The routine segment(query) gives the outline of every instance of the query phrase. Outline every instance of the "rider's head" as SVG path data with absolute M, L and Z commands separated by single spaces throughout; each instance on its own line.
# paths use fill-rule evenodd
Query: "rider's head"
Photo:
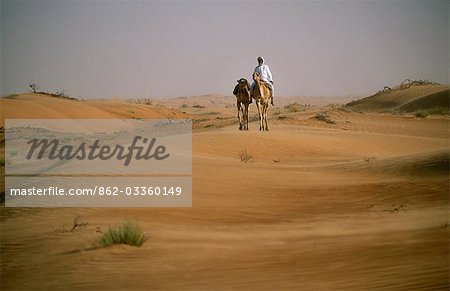
M 264 63 L 264 58 L 260 56 L 260 57 L 257 58 L 258 64 L 261 65 Z

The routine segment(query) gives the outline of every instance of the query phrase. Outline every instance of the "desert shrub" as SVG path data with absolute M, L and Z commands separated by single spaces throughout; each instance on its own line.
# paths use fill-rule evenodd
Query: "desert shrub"
M 246 162 L 251 162 L 253 160 L 253 156 L 249 151 L 245 150 L 243 151 L 239 154 L 239 155 L 241 162 L 248 163 Z
M 442 106 L 436 106 L 427 110 L 430 115 L 445 115 L 449 114 L 449 108 Z
M 304 110 L 302 105 L 297 103 L 293 103 L 286 105 L 284 108 L 290 111 L 291 112 L 299 112 Z
M 337 108 L 339 110 L 345 112 L 349 112 L 351 111 L 350 108 L 349 108 L 345 105 L 341 105 L 341 106 Z
M 116 244 L 125 244 L 133 246 L 141 246 L 147 239 L 147 238 L 140 228 L 136 225 L 129 222 L 127 222 L 122 225 L 117 227 L 111 227 L 99 238 L 99 242 L 101 246 L 106 247 Z
M 329 124 L 335 124 L 335 121 L 331 120 L 328 115 L 327 113 L 319 113 L 317 114 L 316 114 L 315 118 L 318 120 L 323 121 Z
M 184 103 L 184 104 L 181 105 L 181 108 L 187 108 L 188 106 L 188 105 Z
M 198 104 L 195 105 L 191 107 L 196 108 L 201 108 L 199 109 L 204 108 L 206 107 Z
M 129 100 L 128 98 L 128 103 L 141 104 L 148 105 L 152 105 L 153 102 L 154 101 L 148 98 L 130 98 Z
M 418 110 L 415 112 L 415 116 L 421 118 L 426 118 L 429 114 L 430 113 L 426 110 Z

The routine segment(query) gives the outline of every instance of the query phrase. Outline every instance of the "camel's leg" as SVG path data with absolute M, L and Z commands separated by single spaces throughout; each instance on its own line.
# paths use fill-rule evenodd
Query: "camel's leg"
M 245 104 L 241 104 L 241 112 L 242 126 L 244 130 L 245 124 Z
M 260 114 L 260 106 L 259 101 L 256 102 L 258 114 L 259 121 L 261 117 Z M 260 129 L 261 131 L 261 126 Z
M 244 111 L 244 129 L 247 130 L 248 130 L 248 112 L 249 104 L 247 104 L 249 103 L 245 104 Z
M 268 104 L 266 104 L 264 108 L 264 113 L 265 129 L 267 131 L 269 131 L 267 120 L 267 116 Z
M 238 100 L 237 102 L 238 115 L 237 118 L 238 116 L 239 126 L 239 130 L 242 130 L 242 117 L 240 113 L 241 113 L 241 104 Z
M 259 104 L 258 111 L 259 115 L 260 127 L 260 131 L 264 131 L 263 121 L 264 117 L 263 113 L 264 107 L 264 105 L 263 104 Z
M 266 121 L 266 105 L 265 103 L 262 107 L 262 125 L 263 131 L 266 131 L 265 125 Z

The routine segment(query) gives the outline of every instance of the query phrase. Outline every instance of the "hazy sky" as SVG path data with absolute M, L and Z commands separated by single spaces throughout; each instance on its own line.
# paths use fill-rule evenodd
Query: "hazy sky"
M 300 95 L 312 96 L 325 95 L 370 94 L 387 85 L 395 85 L 406 79 L 426 79 L 449 84 L 449 1 L 278 1 L 274 2 L 228 1 L 41 1 L 1 1 L 1 95 L 27 91 L 29 83 L 36 82 L 42 90 L 51 91 L 65 90 L 71 96 L 82 98 L 187 96 L 214 93 L 230 95 L 237 79 L 243 77 L 250 79 L 258 56 L 264 56 L 274 75 L 277 95 L 291 96 Z

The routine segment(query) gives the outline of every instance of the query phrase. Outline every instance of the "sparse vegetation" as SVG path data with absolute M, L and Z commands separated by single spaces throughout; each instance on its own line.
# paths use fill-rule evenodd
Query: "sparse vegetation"
M 388 210 L 391 212 L 394 213 L 401 211 L 401 210 L 406 211 L 405 206 L 406 208 L 406 201 L 397 206 L 396 204 L 392 204 L 392 209 Z
M 36 83 L 32 83 L 28 86 L 32 89 L 32 93 L 38 94 L 42 94 L 47 95 L 53 97 L 64 98 L 73 100 L 77 100 L 78 99 L 68 96 L 68 94 L 64 90 L 53 92 L 39 91 L 38 86 Z
M 141 246 L 147 239 L 147 238 L 140 228 L 136 225 L 129 222 L 127 222 L 122 225 L 117 227 L 111 227 L 99 238 L 99 242 L 103 247 L 107 247 L 116 244 L 125 244 L 133 246 Z
M 440 85 L 439 83 L 427 80 L 416 80 L 406 79 L 398 86 L 392 88 L 388 86 L 384 86 L 383 89 L 382 89 L 378 91 L 374 94 L 369 97 L 373 97 L 382 94 L 387 94 L 392 92 L 393 91 L 397 90 L 401 90 L 409 88 L 412 86 L 429 85 Z M 357 105 L 355 104 L 357 103 L 353 104 L 351 105 Z
M 5 166 L 6 164 L 5 157 L 0 157 L 0 166 Z
M 202 109 L 200 108 L 204 108 L 206 107 L 198 104 L 195 105 L 191 107 L 196 108 Z
M 426 118 L 429 114 L 430 113 L 426 110 L 418 110 L 415 112 L 415 116 L 421 118 Z
M 129 102 L 127 103 L 141 104 L 148 105 L 152 105 L 153 102 L 154 101 L 148 98 L 131 98 L 127 100 Z
M 241 162 L 248 163 L 246 162 L 251 162 L 253 160 L 253 156 L 249 151 L 245 150 L 241 152 L 239 156 L 241 161 Z
M 29 87 L 32 89 L 33 93 L 37 93 L 38 91 L 38 87 L 36 83 L 32 83 L 28 85 L 30 86 Z
M 79 216 L 76 216 L 73 221 L 73 225 L 70 231 L 72 232 L 78 227 L 83 227 L 88 225 L 88 223 L 81 220 L 83 219 Z
M 315 119 L 326 122 L 326 123 L 331 124 L 336 124 L 336 122 L 330 119 L 329 115 L 327 114 L 329 113 L 323 112 L 325 113 L 320 113 L 316 114 Z
M 400 89 L 404 89 L 409 88 L 412 86 L 417 85 L 440 85 L 439 83 L 427 80 L 420 80 L 422 79 L 417 80 L 405 79 L 400 85 Z
M 449 114 L 449 108 L 442 106 L 436 106 L 427 110 L 430 115 L 445 115 Z
M 286 105 L 284 108 L 290 111 L 291 112 L 297 112 L 304 111 L 304 109 L 303 105 L 296 103 L 293 103 Z
M 342 105 L 339 107 L 337 109 L 344 112 L 349 112 L 351 111 L 350 108 L 348 108 L 345 104 L 343 105 Z
M 427 109 L 422 109 L 418 110 L 415 112 L 415 116 L 421 118 L 425 118 L 430 115 L 447 115 L 449 114 L 449 110 L 447 107 L 441 106 L 437 106 Z
M 367 163 L 372 161 L 376 159 L 373 157 L 364 157 L 364 161 L 367 162 Z

